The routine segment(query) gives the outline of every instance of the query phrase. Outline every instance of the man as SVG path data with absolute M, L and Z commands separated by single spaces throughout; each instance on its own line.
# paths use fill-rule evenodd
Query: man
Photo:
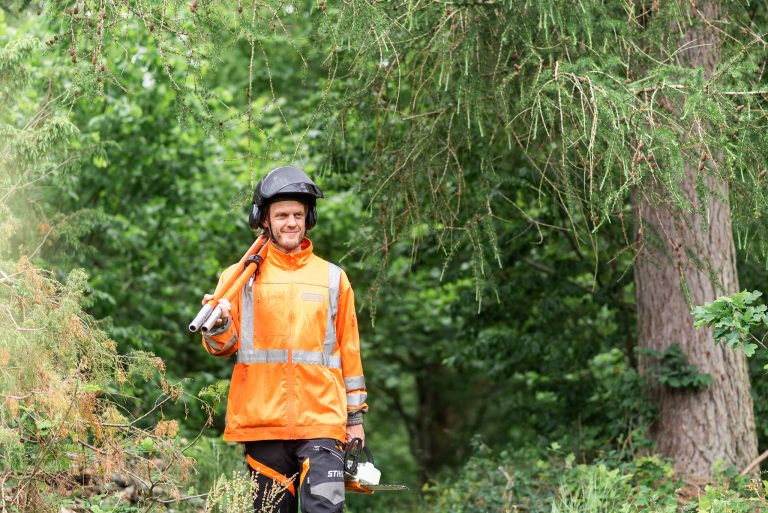
M 338 267 L 314 255 L 312 242 L 304 236 L 317 222 L 316 200 L 324 195 L 302 170 L 287 166 L 273 169 L 256 185 L 249 224 L 255 229 L 263 229 L 269 239 L 264 260 L 257 275 L 244 285 L 241 294 L 230 304 L 224 299 L 218 301 L 223 313 L 218 325 L 203 335 L 203 345 L 210 354 L 217 356 L 237 355 L 229 390 L 224 440 L 244 443 L 247 463 L 259 486 L 254 505 L 255 510 L 296 513 L 298 497 L 304 513 L 338 512 L 343 510 L 344 493 L 343 442 L 364 437 L 362 416 L 367 408 L 353 293 L 346 274 Z M 219 285 L 233 273 L 243 273 L 243 268 L 236 264 L 223 272 Z M 276 498 L 267 494 L 273 489 L 286 490 Z

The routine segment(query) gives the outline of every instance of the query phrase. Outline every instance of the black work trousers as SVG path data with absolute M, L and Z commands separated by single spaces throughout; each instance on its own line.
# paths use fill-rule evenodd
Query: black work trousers
M 342 444 L 336 440 L 325 438 L 304 440 L 273 440 L 245 442 L 245 453 L 250 472 L 256 479 L 258 488 L 254 501 L 254 512 L 297 513 L 300 501 L 302 513 L 341 513 L 344 508 L 344 470 Z

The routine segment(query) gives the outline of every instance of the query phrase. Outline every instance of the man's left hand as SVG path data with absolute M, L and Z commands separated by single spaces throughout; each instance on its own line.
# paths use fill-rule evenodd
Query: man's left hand
M 346 426 L 346 443 L 349 443 L 353 438 L 357 438 L 361 439 L 363 446 L 365 445 L 365 436 L 364 429 L 362 424 L 358 424 L 356 425 L 352 425 Z

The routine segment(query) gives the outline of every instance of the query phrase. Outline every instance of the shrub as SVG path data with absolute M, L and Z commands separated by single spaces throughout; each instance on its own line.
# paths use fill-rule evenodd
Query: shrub
M 65 496 L 71 501 L 107 501 L 122 494 L 119 488 L 133 486 L 137 502 L 181 497 L 179 483 L 188 477 L 192 462 L 180 437 L 178 421 L 162 418 L 163 405 L 182 396 L 181 388 L 165 380 L 163 360 L 146 353 L 117 354 L 114 343 L 81 308 L 88 287 L 83 271 L 72 272 L 65 283 L 60 283 L 47 272 L 34 266 L 23 258 L 16 262 L 0 262 L 0 424 L 0 470 L 7 508 L 25 511 L 58 511 L 58 506 Z M 153 380 L 162 393 L 154 408 L 145 412 L 130 411 L 131 402 L 123 392 L 138 380 Z
M 633 512 L 670 513 L 676 512 L 677 502 L 676 491 L 680 484 L 674 475 L 671 465 L 656 457 L 639 457 L 634 460 L 612 466 L 603 463 L 574 465 L 574 456 L 551 451 L 548 458 L 537 460 L 528 455 L 503 452 L 495 454 L 483 444 L 476 444 L 475 454 L 460 471 L 457 476 L 429 484 L 426 489 L 426 503 L 430 512 L 483 513 L 526 511 L 533 513 L 596 513 Z

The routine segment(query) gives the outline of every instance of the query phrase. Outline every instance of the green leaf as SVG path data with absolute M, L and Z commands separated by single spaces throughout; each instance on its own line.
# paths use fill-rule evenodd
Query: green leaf
M 143 450 L 147 452 L 151 451 L 155 448 L 155 444 L 152 438 L 148 437 L 146 437 L 141 440 L 140 445 L 140 446 Z
M 39 431 L 44 432 L 45 432 L 52 427 L 52 424 L 50 420 L 46 419 L 36 419 L 35 422 L 36 427 Z
M 106 168 L 108 164 L 108 162 L 104 157 L 97 155 L 92 158 L 92 162 L 95 167 L 101 169 Z

